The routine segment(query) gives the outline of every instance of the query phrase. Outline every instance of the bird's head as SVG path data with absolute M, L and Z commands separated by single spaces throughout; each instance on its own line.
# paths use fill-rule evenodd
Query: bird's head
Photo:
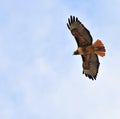
M 76 51 L 74 51 L 73 55 L 82 55 L 83 53 L 83 49 L 79 47 Z
M 79 51 L 77 50 L 73 52 L 73 55 L 79 55 Z

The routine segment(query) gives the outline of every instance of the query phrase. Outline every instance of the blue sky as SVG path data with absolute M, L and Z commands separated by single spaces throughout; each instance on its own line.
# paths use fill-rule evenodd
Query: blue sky
M 120 54 L 118 53 L 120 49 L 119 45 L 120 43 L 119 37 L 120 17 L 120 1 L 118 0 L 78 0 L 74 1 L 66 0 L 5 0 L 0 2 L 0 118 L 3 119 L 74 119 L 113 119 L 120 119 L 120 81 L 119 76 L 120 72 L 119 68 Z M 66 26 L 67 20 L 70 15 L 76 15 L 81 21 L 90 31 L 93 37 L 94 41 L 98 38 L 102 40 L 107 48 L 106 57 L 100 59 L 100 63 L 101 63 L 98 76 L 96 81 L 89 80 L 82 73 L 82 61 L 80 56 L 73 56 L 72 54 L 77 46 L 73 37 L 70 33 Z

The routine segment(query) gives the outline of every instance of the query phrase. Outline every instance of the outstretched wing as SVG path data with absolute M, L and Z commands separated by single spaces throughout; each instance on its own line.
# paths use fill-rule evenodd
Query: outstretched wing
M 84 73 L 86 77 L 88 77 L 93 80 L 95 79 L 96 80 L 97 75 L 99 68 L 100 63 L 99 62 L 98 56 L 94 53 L 91 54 L 89 55 L 90 54 L 86 55 L 82 55 L 83 65 L 83 75 Z
M 82 47 L 91 45 L 92 43 L 92 39 L 93 41 L 91 34 L 90 33 L 78 19 L 78 18 L 74 16 L 70 16 L 70 18 L 68 18 L 68 23 L 67 24 L 68 28 L 71 32 L 74 37 L 75 37 L 78 47 Z

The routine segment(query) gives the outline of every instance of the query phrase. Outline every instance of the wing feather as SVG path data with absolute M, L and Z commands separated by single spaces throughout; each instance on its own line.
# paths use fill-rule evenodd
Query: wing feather
M 78 19 L 78 18 L 74 16 L 70 16 L 70 18 L 68 18 L 67 28 L 68 26 L 68 28 L 71 32 L 73 36 L 74 36 L 77 43 L 78 47 L 82 47 L 91 45 L 93 40 L 91 35 L 88 29 L 86 28 L 85 27 Z
M 96 80 L 97 75 L 99 68 L 99 64 L 100 66 L 99 60 L 97 55 L 93 53 L 94 54 L 90 54 L 92 55 L 88 58 L 85 56 L 83 56 L 84 58 L 83 64 L 87 62 L 88 65 L 86 66 L 83 65 L 83 75 L 84 73 L 86 77 L 88 77 L 93 80 L 95 79 Z M 82 57 L 82 59 L 83 59 L 83 58 Z

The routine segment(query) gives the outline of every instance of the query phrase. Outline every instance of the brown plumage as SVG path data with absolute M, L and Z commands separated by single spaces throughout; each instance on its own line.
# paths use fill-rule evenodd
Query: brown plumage
M 78 46 L 77 50 L 72 54 L 77 55 L 81 55 L 83 63 L 82 65 L 83 67 L 83 74 L 93 80 L 95 79 L 96 80 L 97 75 L 100 63 L 99 62 L 98 55 L 102 57 L 105 56 L 105 49 L 104 45 L 101 40 L 98 40 L 94 43 L 92 43 L 93 40 L 91 35 L 90 33 L 78 19 L 78 18 L 74 16 L 70 16 L 70 18 L 68 18 L 68 22 L 67 24 L 68 28 L 71 32 L 73 36 L 74 36 Z

